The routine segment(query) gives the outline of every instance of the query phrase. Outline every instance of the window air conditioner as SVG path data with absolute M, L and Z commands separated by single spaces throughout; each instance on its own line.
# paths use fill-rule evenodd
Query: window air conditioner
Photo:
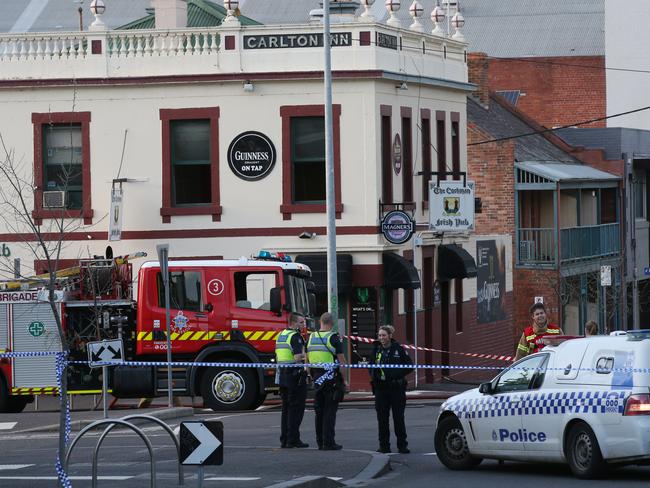
M 43 191 L 43 208 L 64 208 L 66 204 L 66 191 Z
M 536 259 L 534 255 L 535 253 L 535 242 L 528 240 L 522 240 L 519 244 L 519 257 L 520 261 L 528 261 Z

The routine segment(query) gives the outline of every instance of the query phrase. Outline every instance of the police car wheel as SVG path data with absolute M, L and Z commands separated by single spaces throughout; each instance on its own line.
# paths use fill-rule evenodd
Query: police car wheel
M 464 431 L 460 422 L 456 417 L 447 417 L 440 422 L 436 430 L 434 441 L 437 457 L 447 468 L 454 470 L 463 470 L 470 469 L 481 463 L 482 459 L 471 456 Z
M 255 372 L 252 368 L 208 368 L 201 380 L 201 394 L 203 398 L 205 406 L 216 411 L 248 410 L 252 407 L 257 396 L 258 388 Z
M 595 435 L 589 426 L 583 423 L 574 426 L 569 433 L 566 456 L 571 470 L 576 477 L 584 479 L 592 479 L 601 476 L 605 470 L 606 465 L 604 461 Z

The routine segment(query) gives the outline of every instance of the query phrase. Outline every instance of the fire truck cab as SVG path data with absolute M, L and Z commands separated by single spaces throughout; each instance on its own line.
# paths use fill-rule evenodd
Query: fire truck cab
M 290 312 L 310 317 L 315 303 L 309 267 L 291 261 L 288 256 L 262 251 L 257 257 L 228 260 L 169 260 L 168 271 L 170 321 L 169 326 L 172 362 L 181 364 L 172 368 L 174 396 L 201 396 L 206 406 L 218 411 L 250 409 L 261 405 L 269 391 L 275 390 L 273 369 L 246 365 L 274 362 L 275 339 L 287 325 Z M 167 333 L 165 289 L 158 262 L 145 262 L 138 271 L 137 300 L 132 299 L 131 265 L 117 259 L 83 260 L 76 274 L 67 273 L 65 279 L 58 282 L 56 298 L 72 361 L 84 361 L 87 357 L 86 343 L 99 340 L 121 338 L 123 342 L 124 359 L 145 364 L 109 367 L 109 387 L 112 395 L 119 398 L 167 396 L 167 355 Z M 0 304 L 0 350 L 37 352 L 61 350 L 53 312 L 44 292 L 34 290 L 8 293 L 4 302 Z M 57 393 L 53 364 L 55 357 L 35 357 L 0 359 L 0 411 L 21 411 L 33 394 Z M 68 383 L 72 392 L 99 393 L 101 370 L 74 363 L 68 367 Z M 232 363 L 231 367 L 203 366 L 191 363 Z

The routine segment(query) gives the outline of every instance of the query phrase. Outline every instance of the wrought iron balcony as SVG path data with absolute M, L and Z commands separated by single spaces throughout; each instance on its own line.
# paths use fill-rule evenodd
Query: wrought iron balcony
M 560 230 L 560 240 L 561 246 L 560 259 L 562 264 L 610 256 L 620 253 L 620 223 L 609 224 L 566 228 Z M 552 228 L 522 228 L 517 230 L 517 265 L 524 266 L 544 266 L 551 267 L 555 265 L 557 249 L 556 240 L 556 231 Z
M 571 262 L 615 255 L 620 252 L 620 225 L 617 223 L 600 225 L 576 227 L 562 229 L 560 238 L 561 246 L 561 258 L 562 262 Z

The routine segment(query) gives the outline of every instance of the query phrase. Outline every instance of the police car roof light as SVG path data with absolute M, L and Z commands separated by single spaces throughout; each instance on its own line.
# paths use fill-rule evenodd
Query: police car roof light
M 581 338 L 581 336 L 561 335 L 557 336 L 548 336 L 542 337 L 542 341 L 545 346 L 557 346 L 568 340 L 574 339 Z
M 650 339 L 650 329 L 645 329 L 641 330 L 629 330 L 626 335 L 628 341 L 640 341 L 646 339 Z

